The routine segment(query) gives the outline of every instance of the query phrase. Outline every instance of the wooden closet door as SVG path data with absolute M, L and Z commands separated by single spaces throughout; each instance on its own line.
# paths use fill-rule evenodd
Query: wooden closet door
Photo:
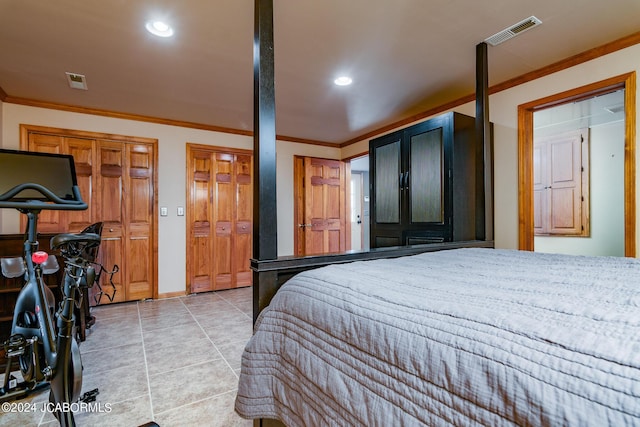
M 121 269 L 114 275 L 113 280 L 116 290 L 114 302 L 120 302 L 129 300 L 123 281 L 123 276 L 126 272 L 128 265 L 127 260 L 124 256 L 124 246 L 123 237 L 126 231 L 126 224 L 123 219 L 124 210 L 123 201 L 123 194 L 125 166 L 124 164 L 125 156 L 123 143 L 99 140 L 97 153 L 98 175 L 96 181 L 96 208 L 100 213 L 100 218 L 103 223 L 102 240 L 99 255 L 100 262 L 108 268 L 116 264 Z M 104 297 L 102 303 L 106 302 Z
M 55 135 L 31 133 L 29 137 L 28 146 L 29 151 L 58 154 L 71 154 L 74 158 L 77 181 L 83 199 L 87 204 L 89 209 L 82 211 L 68 211 L 42 210 L 38 218 L 38 231 L 43 233 L 74 232 L 80 231 L 92 223 L 92 218 L 95 214 L 92 202 L 93 176 L 94 152 L 95 140 L 91 139 L 66 137 Z
M 74 157 L 78 185 L 83 198 L 89 209 L 82 211 L 42 211 L 39 220 L 39 232 L 79 232 L 92 223 L 103 222 L 102 240 L 97 261 L 108 269 L 118 264 L 120 270 L 113 278 L 116 289 L 115 302 L 128 301 L 156 297 L 157 247 L 156 211 L 157 141 L 152 139 L 25 125 L 21 125 L 21 148 L 31 151 L 51 153 L 70 154 Z M 107 298 L 102 298 L 100 304 L 108 303 Z
M 233 243 L 235 220 L 235 206 L 236 202 L 235 191 L 234 154 L 216 153 L 215 158 L 213 180 L 214 178 L 214 195 L 213 214 L 214 234 L 213 243 L 214 265 L 213 290 L 231 289 L 233 280 Z
M 252 272 L 250 268 L 250 261 L 252 254 L 252 200 L 253 196 L 252 187 L 252 156 L 248 155 L 236 155 L 235 164 L 235 192 L 236 196 L 235 207 L 236 212 L 235 233 L 232 261 L 234 263 L 235 279 L 234 287 L 250 286 L 252 283 Z
M 252 282 L 250 263 L 252 248 L 252 154 L 226 152 L 210 147 L 187 144 L 187 172 L 188 189 L 187 230 L 188 234 L 187 259 L 187 272 L 188 290 L 193 293 L 227 289 L 242 286 L 250 286 Z
M 188 181 L 190 185 L 188 193 L 190 200 L 187 218 L 190 229 L 188 242 L 187 259 L 188 286 L 191 293 L 204 292 L 213 290 L 212 270 L 213 266 L 213 247 L 211 226 L 212 222 L 211 214 L 213 187 L 211 178 L 212 172 L 212 154 L 206 151 L 190 150 L 188 154 Z
M 125 144 L 125 163 L 126 173 L 123 178 L 125 191 L 124 206 L 127 227 L 124 244 L 124 251 L 127 255 L 126 280 L 127 285 L 126 296 L 128 300 L 138 300 L 153 297 L 153 268 L 150 255 L 154 253 L 153 242 L 153 202 L 154 198 L 153 167 L 153 161 L 154 157 L 153 146 L 145 144 Z
M 64 154 L 63 148 L 64 138 L 58 135 L 40 134 L 29 134 L 28 145 L 28 151 L 55 154 Z M 44 233 L 53 233 L 66 231 L 65 212 L 54 210 L 42 210 L 38 216 L 38 231 Z M 26 222 L 23 215 L 21 215 L 21 228 L 24 229 Z
M 77 180 L 81 195 L 83 199 L 87 204 L 88 208 L 82 211 L 66 211 L 66 222 L 67 226 L 66 230 L 70 232 L 79 232 L 94 222 L 92 219 L 97 217 L 96 206 L 92 202 L 94 183 L 93 170 L 95 162 L 95 147 L 96 141 L 92 139 L 74 138 L 65 138 L 65 152 L 73 156 L 75 165 Z

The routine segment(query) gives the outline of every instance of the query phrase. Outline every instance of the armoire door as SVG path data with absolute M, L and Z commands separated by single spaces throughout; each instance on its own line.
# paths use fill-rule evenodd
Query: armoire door
M 187 250 L 187 273 L 188 291 L 193 293 L 227 289 L 252 285 L 252 274 L 250 268 L 250 262 L 252 247 L 252 156 L 249 151 L 228 151 L 223 148 L 187 144 L 188 173 L 187 230 L 188 239 Z
M 370 148 L 371 215 L 371 239 L 370 243 L 372 248 L 402 245 L 403 219 L 403 204 L 405 188 L 405 177 L 402 167 L 402 132 L 395 132 L 372 142 Z

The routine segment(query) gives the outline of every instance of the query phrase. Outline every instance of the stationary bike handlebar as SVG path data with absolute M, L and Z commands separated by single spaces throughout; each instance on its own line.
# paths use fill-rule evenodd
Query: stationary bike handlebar
M 64 199 L 59 197 L 43 185 L 35 183 L 23 183 L 12 188 L 8 191 L 0 195 L 0 209 L 5 208 L 11 208 L 29 210 L 29 209 L 48 210 L 85 210 L 89 206 L 82 199 L 79 189 L 77 185 L 72 185 L 72 199 Z M 34 199 L 33 198 L 27 199 L 15 197 L 24 190 L 34 190 L 38 192 L 43 196 L 44 200 Z

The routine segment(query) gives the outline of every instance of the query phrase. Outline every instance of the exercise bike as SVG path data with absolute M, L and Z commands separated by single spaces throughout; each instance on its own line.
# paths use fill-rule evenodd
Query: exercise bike
M 49 406 L 62 427 L 75 426 L 72 404 L 78 401 L 82 385 L 82 366 L 79 349 L 74 332 L 74 309 L 79 303 L 81 287 L 92 287 L 96 276 L 95 268 L 82 256 L 100 244 L 100 236 L 94 233 L 60 234 L 52 237 L 50 247 L 59 250 L 66 261 L 61 289 L 61 301 L 56 311 L 54 295 L 43 280 L 43 267 L 49 254 L 38 250 L 37 229 L 38 214 L 43 210 L 87 210 L 87 204 L 83 201 L 77 184 L 73 157 L 68 155 L 43 154 L 0 149 L 0 209 L 15 208 L 27 217 L 24 247 L 24 273 L 25 283 L 16 300 L 10 338 L 4 344 L 7 361 L 4 383 L 0 391 L 0 402 L 24 397 L 46 386 L 50 386 Z M 10 376 L 11 366 L 17 360 L 23 380 L 19 384 Z

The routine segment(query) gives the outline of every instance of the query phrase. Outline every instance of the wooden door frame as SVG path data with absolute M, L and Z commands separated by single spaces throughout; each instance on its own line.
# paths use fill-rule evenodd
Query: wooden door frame
M 158 139 L 154 138 L 140 137 L 106 133 L 41 126 L 25 124 L 20 124 L 20 150 L 27 150 L 28 144 L 29 132 L 44 133 L 49 133 L 66 137 L 84 138 L 88 139 L 112 141 L 127 143 L 127 142 L 136 143 L 149 144 L 153 146 L 153 182 L 152 207 L 152 217 L 153 223 L 152 228 L 151 251 L 152 275 L 151 280 L 153 285 L 152 294 L 153 299 L 159 298 L 158 287 L 158 183 Z
M 518 197 L 519 219 L 519 250 L 534 251 L 533 178 L 533 112 L 548 108 L 593 97 L 621 89 L 625 89 L 624 102 L 625 111 L 624 176 L 624 213 L 625 257 L 636 257 L 636 73 L 632 72 L 533 101 L 518 106 Z

